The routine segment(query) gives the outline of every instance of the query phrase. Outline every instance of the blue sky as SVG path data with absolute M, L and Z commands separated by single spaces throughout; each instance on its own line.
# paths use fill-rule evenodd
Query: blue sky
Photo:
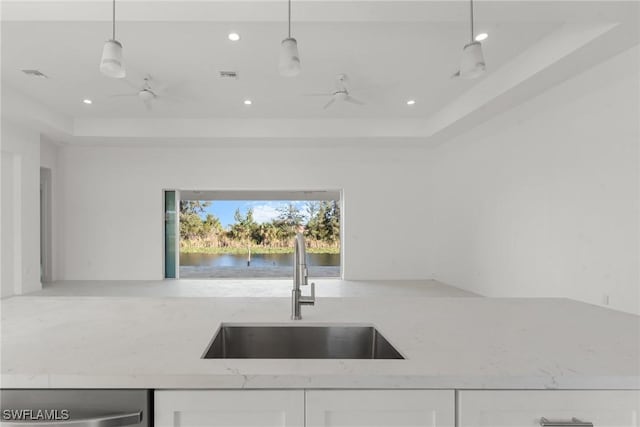
M 287 206 L 289 203 L 293 203 L 304 212 L 304 206 L 306 202 L 302 201 L 254 201 L 240 201 L 235 200 L 231 201 L 212 201 L 210 206 L 206 208 L 206 213 L 210 213 L 219 218 L 222 225 L 225 228 L 234 223 L 234 213 L 238 207 L 243 215 L 244 215 L 249 208 L 253 208 L 254 216 L 254 220 L 258 223 L 270 222 L 273 219 L 277 218 L 278 214 L 278 208 Z

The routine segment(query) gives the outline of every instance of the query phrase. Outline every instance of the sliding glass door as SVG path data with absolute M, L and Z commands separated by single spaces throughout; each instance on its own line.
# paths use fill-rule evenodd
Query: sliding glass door
M 164 254 L 165 278 L 179 278 L 179 191 L 164 191 Z

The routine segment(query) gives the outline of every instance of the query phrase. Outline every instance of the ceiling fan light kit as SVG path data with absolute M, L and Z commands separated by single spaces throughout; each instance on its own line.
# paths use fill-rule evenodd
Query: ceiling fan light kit
M 474 17 L 473 0 L 470 0 L 470 43 L 464 46 L 459 69 L 455 76 L 465 79 L 472 79 L 477 78 L 482 75 L 486 68 L 481 42 L 475 40 L 474 31 Z
M 112 38 L 106 41 L 103 50 L 100 66 L 100 70 L 105 76 L 113 78 L 124 78 L 126 75 L 123 58 L 122 44 L 116 40 L 115 27 L 115 0 L 112 1 Z
M 157 96 L 149 89 L 143 89 L 139 92 L 138 93 L 138 97 L 144 102 L 149 102 L 155 98 Z
M 297 41 L 295 38 L 291 37 L 291 0 L 288 0 L 288 37 L 281 42 L 279 66 L 279 71 L 282 76 L 289 77 L 297 76 L 301 70 L 301 64 L 298 50 Z

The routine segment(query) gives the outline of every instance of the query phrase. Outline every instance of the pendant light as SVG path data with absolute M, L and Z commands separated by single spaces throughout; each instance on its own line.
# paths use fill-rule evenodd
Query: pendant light
M 279 65 L 279 70 L 281 75 L 287 77 L 292 77 L 297 75 L 301 72 L 301 67 L 296 39 L 291 37 L 291 0 L 288 0 L 288 37 L 281 42 L 281 47 Z
M 459 70 L 456 76 L 466 79 L 473 79 L 479 77 L 485 71 L 486 67 L 482 50 L 482 46 L 480 41 L 476 41 L 474 37 L 474 17 L 473 0 L 470 0 L 470 22 L 471 28 L 470 41 L 471 42 L 464 46 Z
M 106 41 L 103 50 L 100 66 L 100 71 L 105 75 L 112 78 L 124 78 L 126 75 L 125 69 L 123 61 L 122 44 L 116 40 L 115 33 L 115 0 L 113 1 L 112 38 Z

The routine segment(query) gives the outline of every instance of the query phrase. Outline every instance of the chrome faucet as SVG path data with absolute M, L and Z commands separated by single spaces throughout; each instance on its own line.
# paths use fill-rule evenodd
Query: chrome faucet
M 301 320 L 301 305 L 314 305 L 315 301 L 315 284 L 311 283 L 311 296 L 302 296 L 300 286 L 306 286 L 308 283 L 308 273 L 306 263 L 306 254 L 304 237 L 302 233 L 297 233 L 295 238 L 294 247 L 294 274 L 292 294 L 292 313 L 291 318 L 294 320 Z

